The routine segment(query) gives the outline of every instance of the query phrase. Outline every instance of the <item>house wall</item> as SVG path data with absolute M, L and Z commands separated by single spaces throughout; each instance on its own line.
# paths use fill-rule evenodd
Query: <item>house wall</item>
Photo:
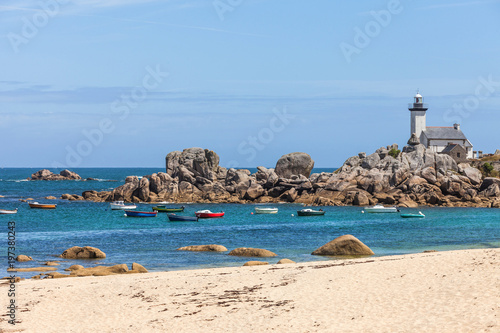
M 465 146 L 467 153 L 467 158 L 473 159 L 473 150 L 472 148 L 467 141 L 468 140 L 441 140 L 431 139 L 425 145 L 434 152 L 439 152 L 443 151 L 446 146 L 450 143 L 454 144 L 458 144 L 462 146 Z

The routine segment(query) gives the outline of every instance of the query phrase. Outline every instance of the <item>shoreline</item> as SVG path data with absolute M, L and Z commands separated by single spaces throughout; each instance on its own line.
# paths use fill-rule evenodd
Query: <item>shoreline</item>
M 2 324 L 6 332 L 23 329 L 27 332 L 86 331 L 112 332 L 153 331 L 179 332 L 184 331 L 205 332 L 209 330 L 252 332 L 269 330 L 292 332 L 358 332 L 495 332 L 499 327 L 499 300 L 500 248 L 490 248 L 350 259 L 340 262 L 324 261 L 290 264 L 243 267 L 229 267 L 98 277 L 55 279 L 38 281 L 26 280 L 15 285 L 18 289 L 17 303 L 19 307 L 16 318 L 22 321 L 14 327 Z M 9 301 L 2 297 L 2 307 Z

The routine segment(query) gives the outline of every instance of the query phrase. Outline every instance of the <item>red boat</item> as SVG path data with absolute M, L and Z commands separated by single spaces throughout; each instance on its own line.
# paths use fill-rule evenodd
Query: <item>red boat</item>
M 224 216 L 224 212 L 220 212 L 214 213 L 209 210 L 202 210 L 194 213 L 199 218 L 217 218 L 222 217 Z

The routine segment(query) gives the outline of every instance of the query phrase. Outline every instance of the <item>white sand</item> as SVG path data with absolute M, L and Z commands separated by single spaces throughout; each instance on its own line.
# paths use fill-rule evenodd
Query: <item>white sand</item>
M 500 332 L 500 280 L 499 249 L 486 249 L 428 253 L 400 256 L 294 264 L 211 269 L 99 277 L 69 278 L 37 281 L 27 280 L 17 284 L 19 310 L 16 317 L 21 322 L 13 327 L 7 324 L 4 314 L 0 326 L 7 332 L 209 332 L 389 332 Z M 7 309 L 6 287 L 1 286 L 1 307 Z

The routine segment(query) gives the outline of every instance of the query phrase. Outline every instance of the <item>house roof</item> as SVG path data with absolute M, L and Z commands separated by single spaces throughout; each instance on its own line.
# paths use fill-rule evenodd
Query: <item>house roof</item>
M 447 146 L 440 152 L 443 153 L 447 153 L 452 152 L 455 148 L 459 147 L 463 150 L 465 151 L 460 145 L 456 144 L 451 144 Z
M 466 136 L 464 134 L 460 129 L 456 129 L 453 127 L 426 127 L 426 128 L 423 132 L 427 139 L 431 139 L 454 140 L 467 140 Z

